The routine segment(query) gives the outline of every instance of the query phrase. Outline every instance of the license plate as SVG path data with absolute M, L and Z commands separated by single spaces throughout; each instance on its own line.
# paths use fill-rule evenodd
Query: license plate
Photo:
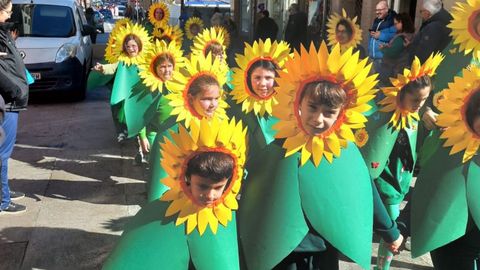
M 40 80 L 41 78 L 41 73 L 36 73 L 32 72 L 31 74 L 34 79 L 36 80 Z

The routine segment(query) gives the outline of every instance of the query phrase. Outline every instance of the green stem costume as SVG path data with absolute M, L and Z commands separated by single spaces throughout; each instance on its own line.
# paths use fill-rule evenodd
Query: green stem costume
M 316 168 L 310 161 L 300 168 L 299 153 L 285 158 L 285 152 L 279 141 L 275 141 L 266 147 L 262 153 L 255 158 L 257 167 L 252 167 L 248 174 L 239 208 L 239 220 L 240 238 L 248 269 L 271 269 L 280 262 L 297 247 L 308 234 L 310 227 L 338 250 L 365 268 L 370 266 L 373 212 L 372 200 L 372 188 L 369 180 L 368 171 L 356 146 L 350 143 L 346 149 L 342 150 L 342 154 L 331 163 L 324 161 Z
M 411 203 L 412 256 L 416 257 L 436 249 L 464 236 L 470 231 L 480 229 L 480 156 L 476 155 L 466 163 L 462 163 L 462 152 L 454 155 L 449 155 L 450 149 L 440 146 L 422 168 L 417 180 Z M 433 136 L 431 140 L 439 140 L 437 136 Z M 480 245 L 477 245 L 477 253 L 480 249 Z
M 146 204 L 134 218 L 130 221 L 119 242 L 110 255 L 105 264 L 103 269 L 124 269 L 128 270 L 139 269 L 145 270 L 150 269 L 187 269 L 193 265 L 196 270 L 212 270 L 239 269 L 237 234 L 235 219 L 235 213 L 233 213 L 233 220 L 225 227 L 220 225 L 215 235 L 208 228 L 201 237 L 196 229 L 187 236 L 185 225 L 175 226 L 175 218 L 165 218 L 165 211 L 170 203 L 157 200 Z

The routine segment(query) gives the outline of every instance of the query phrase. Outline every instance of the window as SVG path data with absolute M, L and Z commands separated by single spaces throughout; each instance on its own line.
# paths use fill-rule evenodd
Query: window
M 64 6 L 45 5 L 25 4 L 20 4 L 18 5 L 14 5 L 12 17 L 10 20 L 15 23 L 16 26 L 19 31 L 19 36 L 42 37 L 69 37 L 75 35 L 76 30 L 73 15 L 71 8 Z

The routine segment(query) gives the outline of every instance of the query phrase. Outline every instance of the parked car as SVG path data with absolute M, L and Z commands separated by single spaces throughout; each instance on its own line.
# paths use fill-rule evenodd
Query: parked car
M 113 15 L 111 11 L 107 9 L 103 8 L 105 9 L 100 9 L 99 12 L 103 15 L 105 20 L 111 20 L 113 19 Z
M 102 33 L 104 33 L 105 32 L 104 27 L 104 16 L 98 11 L 94 11 L 95 21 L 95 26 L 96 30 L 98 30 Z
M 36 80 L 30 87 L 30 92 L 65 92 L 75 99 L 81 99 L 85 98 L 86 81 L 92 62 L 92 43 L 89 35 L 96 30 L 87 23 L 82 7 L 74 0 L 13 0 L 13 11 L 10 21 L 14 22 L 19 30 L 19 35 L 16 41 L 17 48 L 23 58 L 27 68 Z

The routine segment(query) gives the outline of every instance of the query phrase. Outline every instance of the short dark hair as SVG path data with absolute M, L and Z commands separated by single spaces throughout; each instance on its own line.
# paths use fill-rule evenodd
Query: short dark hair
M 399 97 L 402 102 L 404 98 L 407 93 L 410 94 L 414 94 L 418 91 L 427 87 L 432 87 L 432 82 L 430 76 L 426 75 L 417 78 L 416 79 L 409 82 L 405 85 L 404 85 L 400 91 L 399 96 Z
M 269 11 L 267 10 L 263 10 L 262 13 L 265 17 L 269 17 Z
M 394 16 L 394 19 L 402 23 L 402 33 L 414 33 L 415 31 L 414 23 L 413 22 L 409 14 L 405 13 L 399 13 Z
M 474 121 L 476 117 L 480 117 L 480 89 L 477 89 L 475 93 L 470 97 L 468 103 L 466 107 L 465 114 L 467 123 L 473 131 L 473 127 Z
M 346 93 L 339 84 L 334 83 L 327 81 L 314 81 L 316 82 L 311 82 L 306 85 L 305 86 L 300 95 L 299 103 L 301 103 L 306 96 L 310 98 L 312 103 L 320 105 L 324 105 L 331 108 L 337 108 L 342 107 L 345 103 L 347 99 L 347 95 Z
M 226 178 L 229 180 L 228 183 L 231 181 L 233 174 L 235 164 L 234 163 L 234 159 L 227 153 L 211 151 L 198 153 L 194 156 L 188 161 L 185 175 L 187 179 L 190 179 L 191 175 L 198 175 L 198 176 L 210 179 L 215 182 L 219 182 Z
M 247 72 L 247 85 L 250 91 L 252 91 L 253 87 L 251 83 L 251 77 L 254 70 L 258 68 L 262 68 L 273 72 L 275 73 L 275 78 L 278 75 L 277 70 L 278 67 L 270 60 L 267 60 L 261 59 L 256 61 L 249 67 L 249 68 Z

